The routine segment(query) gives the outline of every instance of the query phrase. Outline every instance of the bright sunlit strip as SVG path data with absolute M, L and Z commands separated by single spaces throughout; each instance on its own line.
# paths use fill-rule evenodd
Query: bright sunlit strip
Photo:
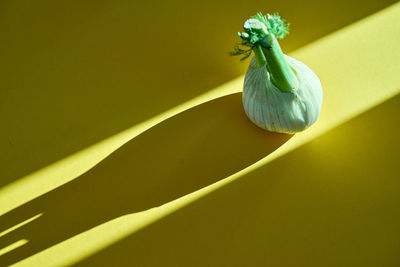
M 398 94 L 400 90 L 400 77 L 398 73 L 400 61 L 400 54 L 395 52 L 400 41 L 400 36 L 389 33 L 398 32 L 399 28 L 397 21 L 400 14 L 400 4 L 397 4 L 362 21 L 309 45 L 291 55 L 307 63 L 320 76 L 324 87 L 325 101 L 320 120 L 308 130 L 295 136 L 274 152 L 260 161 L 237 173 L 211 185 L 161 206 L 145 211 L 120 217 L 93 228 L 51 247 L 17 263 L 18 266 L 43 266 L 51 260 L 59 265 L 70 265 L 83 259 L 177 210 L 231 182 L 306 143 L 367 110 Z M 215 95 L 233 93 L 242 84 L 242 77 L 211 92 Z M 195 101 L 205 100 L 207 98 L 200 98 Z M 359 50 L 354 53 L 354 46 Z
M 398 36 L 391 33 L 399 31 L 396 16 L 399 16 L 399 3 L 361 21 L 319 40 L 296 51 L 290 55 L 310 66 L 318 75 L 322 83 L 324 91 L 324 101 L 320 118 L 316 125 L 304 133 L 298 134 L 309 140 L 314 133 L 323 130 L 328 130 L 323 124 L 336 125 L 349 119 L 395 95 L 399 86 L 398 69 L 395 64 L 399 64 L 400 60 L 397 45 L 399 41 Z M 138 135 L 165 120 L 175 115 L 193 107 L 216 98 L 242 91 L 243 77 L 238 78 L 134 126 L 113 136 L 16 181 L 0 189 L 0 216 L 13 209 L 74 179 L 95 165 L 124 144 Z M 374 38 L 366 38 L 374 32 Z
M 24 239 L 22 239 L 4 248 L 0 249 L 0 256 L 1 256 L 19 247 L 20 247 L 28 242 L 28 240 Z
M 14 226 L 13 226 L 6 230 L 2 232 L 0 232 L 0 237 L 1 237 L 19 228 L 24 225 L 29 223 L 43 215 L 43 213 L 40 213 Z
M 169 118 L 193 107 L 217 98 L 241 91 L 242 76 L 229 82 L 206 93 L 192 99 L 130 128 L 65 158 L 3 187 L 0 190 L 0 216 L 21 205 L 74 179 L 88 170 L 105 158 L 114 151 L 130 140 L 152 127 Z

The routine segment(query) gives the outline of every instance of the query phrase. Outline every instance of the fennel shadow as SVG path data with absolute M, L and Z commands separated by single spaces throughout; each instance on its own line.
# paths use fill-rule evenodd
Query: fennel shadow
M 0 217 L 0 232 L 40 213 L 44 215 L 0 238 L 0 247 L 4 247 L 23 238 L 29 240 L 28 243 L 0 257 L 0 266 L 14 263 L 93 227 L 123 215 L 145 210 L 161 205 L 218 181 L 245 168 L 268 155 L 288 140 L 292 135 L 267 132 L 252 124 L 245 115 L 241 103 L 241 92 L 213 100 L 183 112 L 160 123 L 128 142 L 86 173 L 72 181 L 21 206 Z
M 399 156 L 400 144 L 398 133 L 400 129 L 400 118 L 387 115 L 400 113 L 400 94 L 384 103 L 346 122 L 305 144 L 250 172 L 171 214 L 115 243 L 83 260 L 74 266 L 199 266 L 362 266 L 399 266 L 400 215 L 398 205 L 400 201 Z
M 238 59 L 227 56 L 237 38 L 234 33 L 242 28 L 244 20 L 257 12 L 280 12 L 294 27 L 290 37 L 281 42 L 284 52 L 290 52 L 396 2 L 392 0 L 367 1 L 363 0 L 340 0 L 332 1 L 304 0 L 270 1 L 267 6 L 263 0 L 252 0 L 238 5 L 226 0 L 216 1 L 212 0 L 194 1 L 179 0 L 165 1 L 97 1 L 95 6 L 91 1 L 58 1 L 42 0 L 37 2 L 18 5 L 13 1 L 1 1 L 2 18 L 0 26 L 4 41 L 0 42 L 1 74 L 0 117 L 4 130 L 0 131 L 0 187 L 8 184 L 97 142 L 231 80 L 245 72 L 248 64 L 241 64 Z M 137 27 L 145 22 L 145 27 Z

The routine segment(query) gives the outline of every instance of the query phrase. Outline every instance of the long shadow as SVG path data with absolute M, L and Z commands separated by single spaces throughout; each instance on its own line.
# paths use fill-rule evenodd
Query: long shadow
M 171 214 L 80 262 L 77 266 L 199 266 L 307 266 L 311 267 L 362 266 L 400 266 L 399 250 L 400 224 L 399 206 L 400 200 L 399 158 L 400 142 L 398 135 L 400 128 L 400 117 L 395 115 L 400 113 L 400 94 L 394 98 L 338 127 L 305 145 L 259 168 Z
M 247 63 L 243 64 L 236 58 L 227 56 L 237 38 L 235 33 L 242 28 L 244 19 L 258 12 L 279 12 L 294 26 L 291 35 L 281 43 L 285 52 L 289 52 L 396 2 L 395 0 L 342 0 L 330 1 L 308 0 L 299 1 L 293 0 L 278 1 L 252 0 L 233 4 L 231 0 L 214 0 L 192 1 L 182 0 L 160 1 L 97 1 L 94 5 L 93 1 L 7 1 L 0 1 L 0 30 L 2 37 L 0 44 L 0 119 L 2 126 L 0 133 L 0 187 L 5 185 L 119 132 L 190 99 L 240 75 L 246 70 Z
M 157 125 L 130 141 L 86 173 L 74 180 L 0 217 L 0 232 L 40 213 L 44 215 L 0 238 L 0 249 L 22 238 L 29 240 L 28 243 L 0 257 L 0 266 L 16 262 L 93 227 L 125 214 L 146 210 L 166 203 L 224 178 L 244 168 L 266 156 L 288 140 L 292 135 L 272 133 L 263 130 L 253 125 L 244 114 L 241 103 L 241 94 L 238 93 L 220 98 L 200 105 L 175 116 Z

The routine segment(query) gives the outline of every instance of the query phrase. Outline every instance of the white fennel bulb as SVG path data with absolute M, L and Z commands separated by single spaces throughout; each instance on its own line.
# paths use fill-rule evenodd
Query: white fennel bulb
M 277 39 L 285 37 L 288 33 L 288 24 L 276 14 L 272 15 L 268 14 L 265 16 L 260 13 L 247 20 L 244 25 L 245 32 L 238 33 L 242 41 L 231 54 L 236 55 L 244 55 L 243 60 L 254 54 L 245 77 L 243 92 L 243 105 L 246 113 L 250 120 L 258 126 L 269 131 L 285 133 L 293 133 L 301 131 L 307 128 L 317 121 L 322 106 L 322 87 L 318 78 L 311 69 L 301 62 L 283 54 Z
M 322 99 L 322 88 L 319 80 L 312 70 L 303 63 L 288 56 L 284 56 L 288 63 L 292 68 L 298 80 L 298 86 L 291 92 L 283 92 L 276 87 L 271 81 L 270 76 L 265 66 L 258 66 L 254 56 L 246 73 L 243 90 L 243 105 L 246 113 L 250 120 L 258 126 L 267 130 L 275 132 L 289 133 L 293 133 L 301 131 L 307 128 L 317 120 L 321 109 Z

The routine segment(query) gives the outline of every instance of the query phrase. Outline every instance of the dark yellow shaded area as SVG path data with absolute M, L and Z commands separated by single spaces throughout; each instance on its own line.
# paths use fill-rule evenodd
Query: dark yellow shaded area
M 400 215 L 398 206 L 400 202 L 399 157 L 400 142 L 397 133 L 400 117 L 391 115 L 400 113 L 400 96 L 398 96 L 367 112 L 297 149 L 236 180 L 108 248 L 81 262 L 78 266 L 261 266 L 400 266 Z
M 249 122 L 242 109 L 240 93 L 216 99 L 179 114 L 159 124 L 130 141 L 101 162 L 92 169 L 78 178 L 17 208 L 1 217 L 0 229 L 5 230 L 38 213 L 44 213 L 39 218 L 8 233 L 0 238 L 0 247 L 7 245 L 17 238 L 23 237 L 31 241 L 22 247 L 10 252 L 0 260 L 0 265 L 9 265 L 101 224 L 124 215 L 146 210 L 169 202 L 231 175 L 262 159 L 288 140 L 292 136 L 266 132 Z
M 24 245 L 29 241 L 27 240 L 24 239 L 20 240 L 16 242 L 11 244 L 6 247 L 0 249 L 0 256 L 5 254 L 9 252 L 10 251 L 17 249 L 17 248 L 22 246 Z
M 178 114 L 150 128 L 130 141 L 83 175 L 76 178 L 75 171 L 87 163 L 83 157 L 73 156 L 68 164 L 55 164 L 56 172 L 42 172 L 2 191 L 0 210 L 6 212 L 0 219 L 0 249 L 7 252 L 0 259 L 0 265 L 16 263 L 27 266 L 68 265 L 90 255 L 81 265 L 108 266 L 123 265 L 158 266 L 397 266 L 399 246 L 398 183 L 396 167 L 399 144 L 397 140 L 399 100 L 398 96 L 286 155 L 295 148 L 398 92 L 398 56 L 395 52 L 398 36 L 386 34 L 398 30 L 398 24 L 386 25 L 397 20 L 398 6 L 298 51 L 294 55 L 311 66 L 324 82 L 325 99 L 320 121 L 308 131 L 292 137 L 264 132 L 251 124 L 243 114 L 239 94 L 228 95 L 192 108 L 179 108 Z M 211 29 L 212 45 L 203 44 L 202 27 L 190 35 L 200 38 L 188 39 L 184 28 L 209 19 L 215 23 L 222 8 L 217 2 L 214 10 L 205 5 L 193 4 L 200 17 L 189 18 L 187 24 L 180 24 L 188 4 L 169 3 L 159 7 L 170 13 L 155 10 L 151 21 L 144 20 L 151 3 L 143 10 L 128 1 L 115 4 L 74 2 L 53 4 L 44 2 L 28 5 L 3 2 L 5 18 L 0 27 L 19 30 L 7 32 L 9 38 L 1 46 L 7 46 L 5 81 L 0 116 L 6 116 L 2 142 L 6 142 L 2 171 L 12 174 L 33 170 L 132 125 L 213 87 L 213 77 L 226 77 L 245 68 L 220 51 L 233 44 L 220 34 L 242 23 L 235 12 L 222 12 L 230 22 Z M 147 46 L 135 42 L 138 36 L 122 35 L 144 21 L 137 31 L 150 39 L 158 35 L 148 30 L 161 25 L 160 35 L 175 42 L 161 52 L 155 41 Z M 338 15 L 325 12 L 326 16 L 315 27 L 316 32 L 336 24 L 324 19 Z M 238 80 L 220 88 L 222 92 L 237 92 L 242 82 Z M 331 10 L 348 5 L 351 11 L 355 2 L 330 5 Z M 317 19 L 305 11 L 309 17 L 301 17 L 306 24 Z M 188 63 L 193 59 L 199 64 L 180 65 L 176 57 Z M 95 158 L 100 152 L 93 148 L 86 156 Z M 202 53 L 192 53 L 192 47 L 198 52 L 205 51 L 212 58 L 207 60 Z M 165 33 L 167 28 L 175 34 L 176 40 Z M 349 17 L 339 17 L 337 21 L 360 14 L 354 11 Z M 271 159 L 271 152 L 284 151 Z M 123 236 L 127 238 L 105 249 Z M 372 39 L 366 34 L 371 33 L 381 38 Z M 196 105 L 207 101 L 202 98 L 196 100 Z M 30 42 L 17 42 L 21 36 Z M 186 41 L 194 45 L 181 48 Z M 159 64 L 153 74 L 154 61 Z M 251 165 L 261 159 L 264 164 Z M 142 46 L 140 53 L 132 48 Z M 364 9 L 377 6 L 364 4 Z M 110 153 L 115 146 L 108 144 Z M 314 6 L 324 10 L 321 3 Z M 304 40 L 293 35 L 293 40 Z M 219 73 L 221 67 L 227 74 Z M 30 240 L 22 245 L 21 240 Z
M 0 134 L 0 146 L 2 150 L 0 157 L 0 186 L 5 185 L 142 121 L 202 93 L 243 73 L 248 64 L 240 64 L 237 58 L 230 58 L 225 52 L 232 50 L 236 32 L 241 29 L 244 19 L 258 11 L 271 12 L 279 11 L 293 26 L 291 35 L 281 45 L 288 52 L 395 2 L 391 0 L 373 1 L 351 1 L 341 0 L 330 2 L 312 0 L 298 1 L 209 1 L 102 1 L 42 1 L 0 1 L 0 59 L 0 119 L 2 123 Z

